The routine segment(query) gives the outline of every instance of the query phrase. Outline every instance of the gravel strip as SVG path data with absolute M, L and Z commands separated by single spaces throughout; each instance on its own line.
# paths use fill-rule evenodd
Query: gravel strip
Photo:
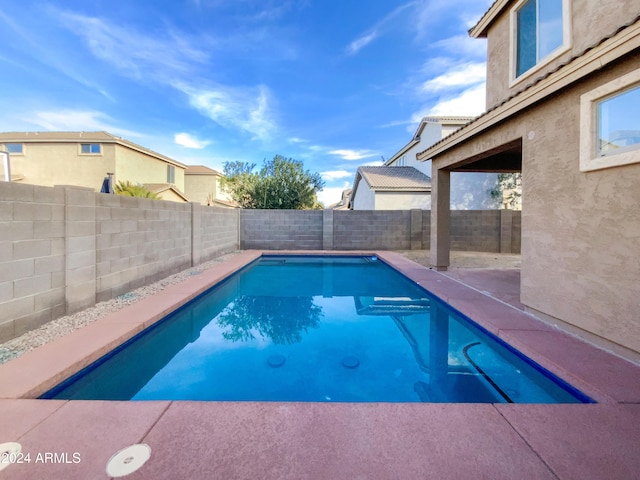
M 124 307 L 135 303 L 143 298 L 161 291 L 167 287 L 181 282 L 195 275 L 240 253 L 236 251 L 216 258 L 212 260 L 169 276 L 152 284 L 144 286 L 110 300 L 99 303 L 85 310 L 53 320 L 38 328 L 6 342 L 0 345 L 0 364 L 5 363 L 27 352 L 58 338 L 68 334 Z

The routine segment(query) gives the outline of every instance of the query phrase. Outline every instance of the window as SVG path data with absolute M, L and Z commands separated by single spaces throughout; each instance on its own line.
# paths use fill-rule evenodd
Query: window
M 396 163 L 396 166 L 405 166 L 406 162 L 406 159 L 404 154 L 402 157 L 400 157 Z
M 171 165 L 167 165 L 167 183 L 175 184 L 175 166 Z
M 101 152 L 101 144 L 93 143 L 89 143 L 91 144 L 81 144 L 81 153 L 84 154 L 100 154 Z
M 640 109 L 640 68 L 589 92 L 582 95 L 580 112 L 581 118 L 581 134 L 580 167 L 581 171 L 588 171 L 640 162 L 640 118 L 637 114 Z
M 568 27 L 565 23 L 565 17 L 563 10 L 568 0 L 527 0 L 518 4 L 512 11 L 512 17 L 515 21 L 515 78 L 519 77 L 547 59 L 551 59 L 550 55 L 568 42 Z
M 636 116 L 640 108 L 640 84 L 627 90 L 597 102 L 597 124 L 598 128 L 597 143 L 597 154 L 601 156 L 619 153 L 633 149 L 640 148 L 640 117 Z
M 21 143 L 7 143 L 6 145 L 5 143 L 6 150 L 8 153 L 13 154 L 23 154 L 23 144 Z

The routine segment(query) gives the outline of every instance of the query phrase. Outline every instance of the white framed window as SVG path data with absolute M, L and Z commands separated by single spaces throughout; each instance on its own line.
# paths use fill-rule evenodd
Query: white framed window
M 175 166 L 171 165 L 167 165 L 167 183 L 175 184 Z
M 396 166 L 406 166 L 406 157 L 404 154 L 403 156 L 399 158 L 396 162 Z
M 637 113 L 640 109 L 640 68 L 582 95 L 580 106 L 581 135 L 580 156 L 580 171 L 589 171 L 636 163 L 640 163 L 640 118 Z
M 80 152 L 81 154 L 90 155 L 97 155 L 101 154 L 101 144 L 97 143 L 82 143 L 84 144 L 80 144 Z
M 24 147 L 22 143 L 6 143 L 5 146 L 7 152 L 13 155 L 22 155 L 24 152 Z
M 571 41 L 570 0 L 520 0 L 511 11 L 511 28 L 512 32 L 511 53 L 511 80 L 512 84 L 526 77 L 569 49 Z

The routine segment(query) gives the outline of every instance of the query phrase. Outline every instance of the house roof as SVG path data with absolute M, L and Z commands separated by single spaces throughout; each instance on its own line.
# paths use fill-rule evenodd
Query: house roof
M 361 179 L 363 179 L 373 191 L 391 191 L 426 192 L 431 191 L 431 178 L 413 167 L 379 166 L 362 166 L 357 169 L 356 177 L 351 194 L 351 202 L 354 198 Z
M 104 131 L 92 132 L 60 132 L 47 131 L 43 132 L 0 132 L 0 143 L 72 143 L 89 142 L 118 144 L 156 158 L 184 169 L 186 165 L 182 163 L 147 148 L 134 143 L 121 137 L 116 136 Z
M 170 190 L 180 197 L 184 199 L 185 203 L 189 201 L 183 192 L 174 185 L 169 183 L 146 183 L 142 185 L 150 191 L 154 193 L 159 194 L 168 190 Z
M 469 35 L 475 38 L 486 38 L 488 28 L 493 22 L 509 4 L 511 0 L 495 0 L 493 4 L 489 8 L 477 23 L 476 25 L 469 30 Z
M 338 202 L 328 206 L 329 209 L 338 210 L 349 210 L 349 202 L 352 190 L 353 189 L 349 188 L 343 190 L 341 194 L 341 200 Z
M 423 117 L 412 139 L 396 153 L 391 158 L 386 161 L 384 165 L 388 166 L 415 146 L 419 144 L 421 140 L 421 136 L 428 123 L 439 123 L 443 125 L 457 125 L 462 126 L 471 121 L 476 117 L 450 116 L 432 116 L 428 117 Z
M 517 92 L 454 132 L 420 152 L 416 156 L 418 160 L 427 160 L 496 123 L 522 110 L 513 106 L 520 102 L 527 102 L 526 107 L 570 84 L 574 83 L 595 70 L 601 69 L 608 63 L 616 60 L 621 57 L 610 54 L 614 50 L 621 51 L 621 54 L 633 51 L 640 35 L 640 14 L 637 14 L 633 19 L 597 41 L 580 52 L 573 55 L 555 68 L 536 78 L 523 89 Z M 548 89 L 548 95 L 540 95 L 541 89 Z M 490 11 L 502 2 L 497 0 L 490 9 Z M 582 69 L 584 73 L 580 75 L 575 74 Z M 632 38 L 636 38 L 636 42 L 630 42 Z M 616 40 L 623 37 L 621 41 Z
M 208 175 L 223 176 L 223 174 L 218 171 L 202 165 L 188 165 L 185 171 L 185 175 Z

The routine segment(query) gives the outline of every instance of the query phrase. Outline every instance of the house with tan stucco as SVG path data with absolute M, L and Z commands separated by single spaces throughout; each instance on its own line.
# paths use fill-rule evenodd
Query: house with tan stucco
M 114 182 L 129 182 L 145 186 L 159 195 L 161 199 L 182 202 L 188 201 L 185 192 L 185 174 L 186 165 L 125 139 L 106 132 L 1 132 L 0 137 L 0 151 L 8 151 L 10 158 L 11 181 L 44 186 L 71 185 L 92 188 L 99 192 L 106 174 L 112 173 Z
M 640 359 L 640 179 L 640 4 L 635 0 L 604 2 L 596 0 L 497 0 L 470 31 L 472 38 L 487 38 L 487 112 L 416 156 L 420 161 L 432 160 L 431 262 L 437 270 L 449 267 L 451 172 L 522 172 L 521 302 L 530 313 L 628 358 Z
M 191 165 L 186 168 L 184 175 L 185 193 L 190 200 L 204 205 L 231 208 L 239 207 L 231 199 L 227 193 L 222 187 L 221 181 L 224 176 L 221 172 L 202 165 Z

